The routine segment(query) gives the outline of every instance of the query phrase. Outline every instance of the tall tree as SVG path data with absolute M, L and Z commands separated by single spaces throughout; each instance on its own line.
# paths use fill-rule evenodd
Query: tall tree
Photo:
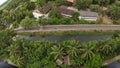
M 32 18 L 27 17 L 21 21 L 20 24 L 21 26 L 25 28 L 29 28 L 34 27 L 39 25 L 37 24 L 39 23 L 35 22 L 36 21 Z
M 109 8 L 109 10 L 108 15 L 112 18 L 110 19 L 116 20 L 120 19 L 120 7 L 114 6 L 116 5 L 111 5 Z
M 52 48 L 51 46 L 51 50 L 52 50 L 50 54 L 53 55 L 55 60 L 59 58 L 64 58 L 62 57 L 66 54 L 63 52 L 63 47 L 59 46 L 61 45 L 55 46 L 55 44 Z
M 96 46 L 96 42 L 89 42 L 89 43 L 85 45 L 83 44 L 80 49 L 79 49 L 81 53 L 81 57 L 86 60 L 88 60 L 92 58 L 95 54 L 94 50 Z
M 80 10 L 81 9 L 85 9 L 89 7 L 90 5 L 90 3 L 91 5 L 93 0 L 75 0 L 74 3 L 75 6 Z

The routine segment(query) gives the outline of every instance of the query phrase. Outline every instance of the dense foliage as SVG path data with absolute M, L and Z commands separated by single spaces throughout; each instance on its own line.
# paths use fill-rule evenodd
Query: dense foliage
M 26 17 L 30 17 L 28 18 L 32 19 L 34 18 L 32 13 L 35 8 L 36 10 L 36 8 L 40 10 L 41 11 L 46 4 L 48 4 L 52 6 L 52 10 L 50 12 L 49 19 L 45 19 L 39 22 L 39 25 L 57 24 L 72 24 L 70 23 L 75 24 L 97 24 L 99 23 L 99 19 L 97 22 L 92 22 L 92 23 L 87 21 L 81 22 L 81 20 L 76 19 L 77 15 L 76 17 L 74 13 L 72 18 L 66 18 L 64 17 L 59 13 L 57 11 L 58 6 L 63 5 L 72 6 L 78 8 L 80 10 L 85 10 L 90 9 L 92 11 L 98 12 L 101 16 L 101 14 L 108 15 L 111 19 L 115 21 L 115 22 L 112 23 L 115 24 L 119 24 L 119 21 L 116 20 L 119 20 L 120 12 L 119 14 L 120 8 L 120 4 L 119 6 L 120 1 L 118 0 L 75 0 L 74 3 L 70 3 L 65 0 L 35 0 L 35 2 L 33 2 L 30 0 L 13 0 L 8 4 L 9 5 L 4 8 L 6 9 L 0 10 L 0 30 L 2 29 L 6 29 L 4 28 L 9 27 L 10 24 L 13 24 L 15 28 L 16 27 L 19 27 L 21 21 L 23 21 Z M 102 11 L 102 7 L 104 7 L 104 6 L 108 8 L 108 11 Z M 23 26 L 26 28 L 28 26 L 27 24 L 29 23 L 24 24 L 27 25 L 27 26 Z M 35 25 L 36 24 L 35 22 L 37 21 L 34 21 L 35 24 L 32 25 Z M 59 21 L 56 21 L 57 20 Z
M 71 39 L 61 42 L 54 42 L 45 40 L 37 41 L 32 41 L 24 39 L 21 39 L 17 37 L 15 37 L 15 32 L 12 30 L 5 30 L 0 32 L 1 35 L 0 36 L 1 37 L 0 39 L 2 46 L 1 44 L 0 54 L 1 54 L 0 58 L 4 59 L 8 59 L 10 60 L 21 68 L 41 68 L 39 67 L 48 68 L 52 68 L 61 67 L 59 66 L 57 65 L 56 62 L 57 59 L 64 59 L 65 56 L 69 56 L 70 57 L 70 61 L 71 65 L 76 66 L 80 66 L 84 64 L 85 67 L 88 68 L 100 68 L 100 67 L 106 59 L 112 58 L 118 54 L 114 51 L 116 51 L 117 47 L 120 43 L 120 38 L 116 37 L 116 35 L 112 38 L 107 39 L 103 40 L 87 42 L 83 43 L 79 43 L 79 42 L 73 39 Z M 60 66 L 63 68 L 67 66 L 68 65 L 63 64 Z M 93 64 L 96 63 L 98 64 Z M 6 42 L 7 41 L 9 42 Z

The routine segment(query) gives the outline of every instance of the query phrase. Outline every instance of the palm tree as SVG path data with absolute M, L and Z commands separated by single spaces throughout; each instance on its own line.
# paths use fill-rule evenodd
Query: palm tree
M 111 53 L 113 49 L 114 51 L 115 45 L 113 45 L 114 43 L 112 39 L 110 39 L 112 40 L 108 39 L 104 41 L 100 41 L 98 44 L 98 45 L 97 49 L 98 47 L 97 52 L 103 53 L 101 54 L 107 55 L 110 51 Z
M 79 53 L 79 46 L 77 41 L 75 40 L 68 40 L 66 43 L 66 50 L 67 54 L 71 56 L 72 57 L 77 57 Z
M 49 54 L 53 55 L 55 60 L 58 58 L 64 58 L 62 57 L 66 54 L 63 52 L 63 47 L 60 46 L 60 44 L 57 46 L 53 45 L 55 46 L 51 47 L 52 52 Z
M 81 58 L 86 59 L 84 60 L 88 60 L 91 59 L 94 55 L 94 51 L 96 44 L 95 42 L 90 42 L 87 44 L 82 44 L 79 50 L 80 50 L 81 54 Z

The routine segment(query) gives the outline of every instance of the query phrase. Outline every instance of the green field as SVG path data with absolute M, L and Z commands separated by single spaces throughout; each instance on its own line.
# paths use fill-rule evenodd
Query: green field
M 12 0 L 8 0 L 8 1 L 4 3 L 4 4 L 0 6 L 0 10 L 4 9 Z

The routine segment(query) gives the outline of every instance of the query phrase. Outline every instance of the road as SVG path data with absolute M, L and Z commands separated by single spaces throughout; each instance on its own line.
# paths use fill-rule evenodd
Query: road
M 25 28 L 14 29 L 18 32 L 34 32 L 47 31 L 63 31 L 76 30 L 84 30 L 82 31 L 87 30 L 120 30 L 120 25 L 49 25 L 45 26 L 41 26 L 36 28 L 24 29 Z
M 120 55 L 117 56 L 111 59 L 104 62 L 103 65 L 104 66 L 108 65 L 112 63 L 120 60 Z

